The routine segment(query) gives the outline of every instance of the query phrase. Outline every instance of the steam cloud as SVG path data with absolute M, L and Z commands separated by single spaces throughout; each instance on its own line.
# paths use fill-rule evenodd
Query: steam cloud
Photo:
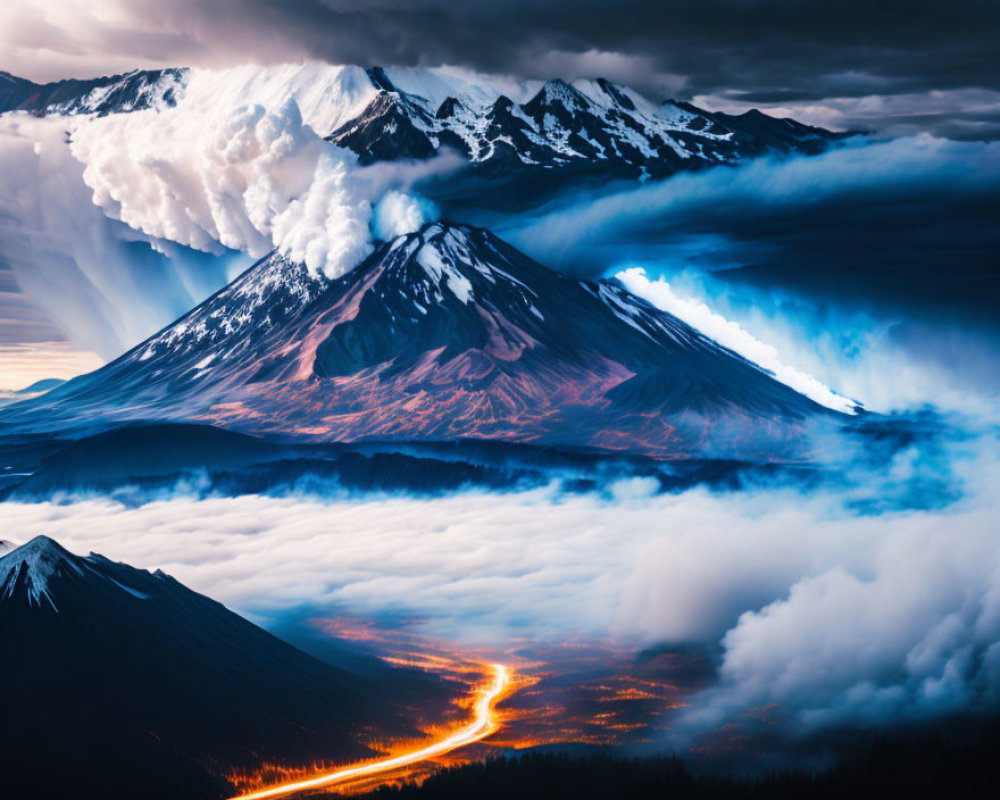
M 385 169 L 360 167 L 356 155 L 321 138 L 363 107 L 375 91 L 348 68 L 306 63 L 268 69 L 247 67 L 224 70 L 194 70 L 176 106 L 79 121 L 73 130 L 71 153 L 86 166 L 82 177 L 93 191 L 93 201 L 109 215 L 150 236 L 208 252 L 229 248 L 258 258 L 275 248 L 291 259 L 305 264 L 309 270 L 335 279 L 357 265 L 372 249 L 370 221 L 378 238 L 389 238 L 411 231 L 436 214 L 431 203 L 399 192 L 418 178 L 451 166 L 445 162 L 394 165 L 391 176 Z M 388 192 L 374 221 L 371 206 Z
M 151 110 L 90 120 L 74 129 L 72 154 L 86 165 L 83 178 L 92 189 L 94 203 L 133 228 L 152 236 L 213 253 L 227 247 L 261 257 L 276 246 L 283 254 L 333 278 L 353 267 L 370 251 L 368 224 L 371 207 L 363 185 L 350 174 L 357 158 L 350 152 L 329 144 L 303 122 L 297 103 L 290 97 L 278 111 L 269 111 L 259 104 L 216 112 L 201 104 L 209 101 L 196 95 L 186 96 L 176 109 Z
M 375 207 L 372 223 L 375 238 L 387 241 L 418 230 L 425 223 L 437 219 L 438 212 L 435 206 L 423 198 L 415 197 L 396 191 L 389 191 Z
M 0 196 L 0 257 L 10 265 L 21 288 L 76 342 L 105 356 L 113 356 L 179 316 L 224 281 L 233 256 L 208 259 L 176 245 L 157 243 L 162 253 L 152 249 L 147 237 L 109 218 L 90 202 L 90 193 L 82 179 L 83 166 L 72 157 L 66 144 L 65 121 L 17 115 L 0 118 L 0 166 L 7 189 Z

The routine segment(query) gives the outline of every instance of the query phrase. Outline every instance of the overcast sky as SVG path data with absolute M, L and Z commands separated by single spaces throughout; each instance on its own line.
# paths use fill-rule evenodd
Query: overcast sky
M 487 72 L 526 77 L 608 77 L 659 94 L 694 99 L 716 109 L 759 105 L 833 127 L 928 129 L 959 138 L 995 137 L 1000 131 L 1000 58 L 996 47 L 1000 5 L 992 0 L 642 0 L 411 0 L 45 0 L 7 0 L 0 8 L 0 68 L 40 81 L 118 72 L 137 66 L 208 65 L 317 59 L 338 63 L 416 65 L 460 65 Z

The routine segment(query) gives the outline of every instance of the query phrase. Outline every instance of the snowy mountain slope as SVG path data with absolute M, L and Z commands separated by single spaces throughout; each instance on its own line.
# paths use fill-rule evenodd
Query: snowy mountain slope
M 47 114 L 107 114 L 178 105 L 192 109 L 233 108 L 255 103 L 270 109 L 281 108 L 291 97 L 298 104 L 304 121 L 321 135 L 358 153 L 363 162 L 430 157 L 446 148 L 456 150 L 494 175 L 526 167 L 564 168 L 576 165 L 599 165 L 625 168 L 630 175 L 654 175 L 736 161 L 770 151 L 816 152 L 842 135 L 753 113 L 737 117 L 710 113 L 684 103 L 656 103 L 633 90 L 602 79 L 516 83 L 443 68 L 432 69 L 341 66 L 311 63 L 268 67 L 248 66 L 217 70 L 193 69 L 140 72 L 89 81 L 66 81 L 40 86 L 0 73 L 0 111 L 23 110 Z
M 580 282 L 545 269 L 484 230 L 437 223 L 382 245 L 356 269 L 339 279 L 311 278 L 303 267 L 276 256 L 266 258 L 230 286 L 163 331 L 105 367 L 36 399 L 2 409 L 0 425 L 18 432 L 72 430 L 87 433 L 128 422 L 177 421 L 206 423 L 264 437 L 315 442 L 496 440 L 611 451 L 663 458 L 706 456 L 764 460 L 801 455 L 805 426 L 836 417 L 758 368 L 624 289 L 617 281 Z
M 52 610 L 58 612 L 58 608 L 49 588 L 49 580 L 68 574 L 82 576 L 82 570 L 66 553 L 53 542 L 45 537 L 38 537 L 21 547 L 5 550 L 0 560 L 0 599 L 10 599 L 21 593 L 26 600 L 29 608 L 46 605 Z
M 121 75 L 85 80 L 64 80 L 40 85 L 0 71 L 0 113 L 11 111 L 25 111 L 37 114 L 97 114 L 124 113 L 151 108 L 173 107 L 184 82 L 186 71 L 181 69 L 134 71 Z
M 362 731 L 371 724 L 401 727 L 398 714 L 375 681 L 313 659 L 159 571 L 151 573 L 95 555 L 77 557 L 47 537 L 38 537 L 0 558 L 0 657 L 6 689 L 0 739 L 6 792 L 12 797 L 55 798 L 98 795 L 103 798 L 218 798 L 233 793 L 221 776 L 231 770 L 284 760 L 300 764 L 338 754 L 347 759 L 368 754 Z M 391 683 L 390 671 L 383 670 L 382 679 Z
M 758 115 L 734 118 L 710 114 L 687 104 L 666 103 L 657 105 L 633 91 L 602 79 L 577 81 L 572 84 L 559 80 L 548 81 L 521 103 L 503 94 L 481 90 L 475 94 L 463 87 L 444 97 L 440 85 L 422 95 L 423 86 L 394 80 L 392 71 L 374 68 L 367 71 L 379 91 L 362 113 L 332 132 L 330 139 L 359 153 L 363 162 L 430 157 L 446 146 L 458 150 L 474 162 L 506 171 L 515 166 L 565 167 L 575 164 L 603 163 L 644 169 L 643 174 L 664 174 L 681 169 L 735 161 L 769 151 L 812 151 L 840 137 L 827 131 Z M 775 122 L 785 135 L 774 135 Z

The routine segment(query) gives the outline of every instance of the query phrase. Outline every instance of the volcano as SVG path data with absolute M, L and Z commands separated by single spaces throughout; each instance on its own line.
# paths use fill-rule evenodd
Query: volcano
M 381 669 L 378 680 L 327 664 L 287 644 L 159 571 L 151 573 L 95 555 L 78 557 L 42 535 L 0 557 L 0 658 L 4 680 L 3 723 L 0 730 L 7 797 L 218 798 L 233 793 L 224 777 L 230 770 L 277 762 L 308 764 L 314 759 L 352 758 L 371 754 L 361 741 L 375 726 L 396 724 L 400 713 L 386 698 L 399 690 Z
M 544 268 L 485 230 L 436 222 L 380 246 L 349 274 L 332 281 L 274 253 L 184 317 L 102 369 L 76 379 L 38 398 L 3 409 L 4 426 L 19 432 L 74 431 L 82 435 L 133 422 L 197 422 L 276 440 L 330 442 L 493 440 L 664 458 L 710 457 L 767 460 L 802 457 L 808 427 L 815 422 L 835 423 L 838 416 L 774 379 L 769 373 L 629 292 L 617 280 L 579 281 Z

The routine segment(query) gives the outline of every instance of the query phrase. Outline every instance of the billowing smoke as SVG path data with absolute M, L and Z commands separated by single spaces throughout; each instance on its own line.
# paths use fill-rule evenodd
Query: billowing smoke
M 373 232 L 376 238 L 388 241 L 400 236 L 419 230 L 422 225 L 437 219 L 438 211 L 434 205 L 425 199 L 396 191 L 389 191 L 375 207 L 372 223 Z
M 303 122 L 295 99 L 288 99 L 279 109 L 268 110 L 259 104 L 219 110 L 199 104 L 197 94 L 173 109 L 151 110 L 87 120 L 74 129 L 71 150 L 85 166 L 84 179 L 93 190 L 93 202 L 110 215 L 151 236 L 213 253 L 229 247 L 259 258 L 276 247 L 292 259 L 305 262 L 309 269 L 335 278 L 358 263 L 370 250 L 368 223 L 371 210 L 365 187 L 350 175 L 357 159 L 352 153 L 328 143 Z
M 887 518 L 872 542 L 857 545 L 868 550 L 859 567 L 839 563 L 798 578 L 784 596 L 757 610 L 747 610 L 721 640 L 725 655 L 720 670 L 721 684 L 698 698 L 684 722 L 699 729 L 719 726 L 744 709 L 775 705 L 794 722 L 796 732 L 809 732 L 842 724 L 874 726 L 915 721 L 935 716 L 996 708 L 1000 697 L 1000 555 L 995 538 L 995 523 L 982 515 L 962 518 L 956 531 L 940 520 L 901 521 L 897 530 Z
M 162 253 L 154 249 L 146 236 L 110 219 L 90 202 L 90 192 L 82 180 L 83 166 L 71 156 L 66 141 L 66 121 L 17 115 L 0 118 L 0 166 L 6 190 L 0 196 L 0 258 L 10 265 L 22 290 L 59 325 L 63 332 L 82 345 L 108 358 L 167 324 L 224 282 L 233 263 L 233 253 L 210 259 L 180 246 L 157 243 Z
M 360 69 L 310 64 L 265 69 L 250 67 L 216 71 L 193 70 L 176 106 L 79 121 L 72 131 L 72 154 L 85 165 L 84 178 L 93 191 L 93 202 L 113 217 L 150 236 L 209 252 L 227 248 L 259 257 L 274 248 L 313 271 L 336 278 L 355 266 L 371 251 L 372 207 L 386 191 L 390 193 L 374 223 L 377 237 L 405 228 L 412 230 L 435 213 L 428 202 L 399 194 L 415 179 L 451 166 L 436 161 L 426 164 L 394 164 L 390 175 L 378 168 L 360 168 L 356 155 L 321 138 L 347 118 L 361 111 L 375 91 Z

